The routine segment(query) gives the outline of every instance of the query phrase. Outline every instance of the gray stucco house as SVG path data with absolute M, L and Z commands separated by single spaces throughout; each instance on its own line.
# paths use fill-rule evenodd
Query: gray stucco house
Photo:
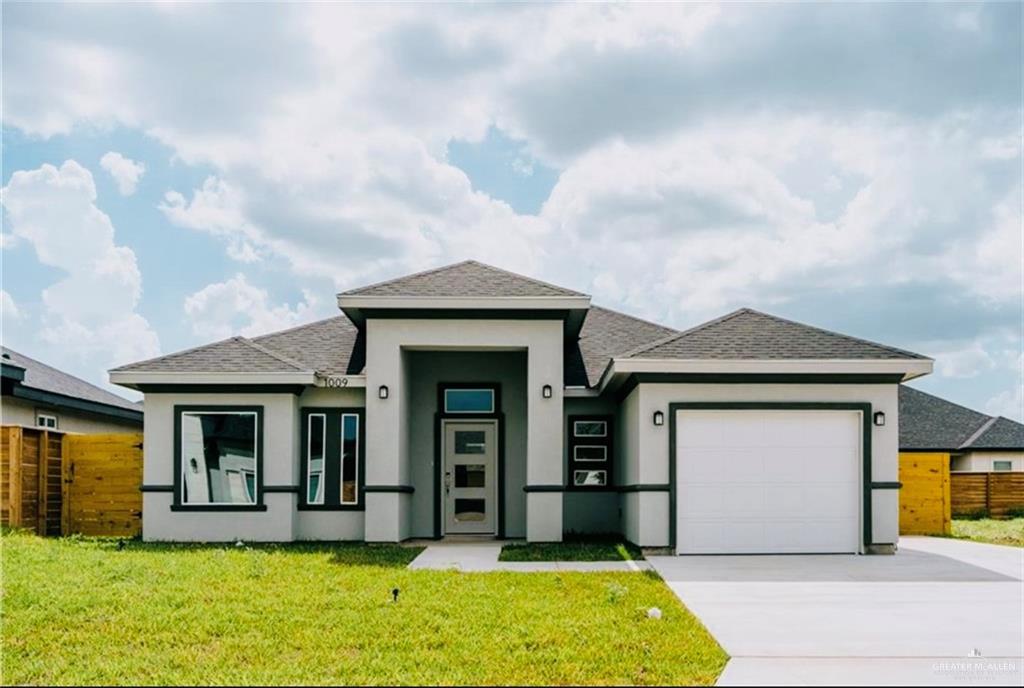
M 673 547 L 680 553 L 891 551 L 898 538 L 898 383 L 931 372 L 931 358 L 743 309 L 682 332 L 592 305 L 591 296 L 469 261 L 341 293 L 337 300 L 342 316 L 255 338 L 238 337 L 111 370 L 111 381 L 145 393 L 144 537 L 149 540 L 338 540 L 395 541 L 463 535 L 557 541 L 569 532 L 618 532 L 640 546 Z

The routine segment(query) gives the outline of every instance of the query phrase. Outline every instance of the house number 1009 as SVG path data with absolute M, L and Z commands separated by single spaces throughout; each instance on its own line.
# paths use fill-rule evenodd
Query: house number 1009
M 324 386 L 330 388 L 343 388 L 348 386 L 348 377 L 343 377 L 329 376 L 324 379 Z

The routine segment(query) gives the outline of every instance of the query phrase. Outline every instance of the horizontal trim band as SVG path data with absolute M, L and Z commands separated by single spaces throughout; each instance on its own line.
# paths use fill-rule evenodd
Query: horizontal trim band
M 250 504 L 200 505 L 202 504 L 193 505 L 171 504 L 170 510 L 176 512 L 262 512 L 267 511 L 267 505 L 263 504 Z
M 413 486 L 403 485 L 367 485 L 362 489 L 367 493 L 414 493 L 415 489 Z
M 300 487 L 295 485 L 267 485 L 262 487 L 262 491 L 265 493 L 293 493 L 298 494 L 300 490 Z
M 625 485 L 618 488 L 618 492 L 667 492 L 671 490 L 671 486 L 668 484 L 636 484 L 632 485 Z
M 523 487 L 523 491 L 528 493 L 531 492 L 561 492 L 566 491 L 566 487 L 562 485 L 528 485 Z
M 882 481 L 880 482 L 871 482 L 871 489 L 902 489 L 902 483 L 898 481 Z
M 146 485 L 144 484 L 139 487 L 140 492 L 148 492 L 161 493 L 159 492 L 171 493 L 175 490 L 173 485 Z

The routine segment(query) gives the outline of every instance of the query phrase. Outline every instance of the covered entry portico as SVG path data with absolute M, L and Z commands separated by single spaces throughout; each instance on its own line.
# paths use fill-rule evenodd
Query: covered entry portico
M 562 351 L 564 310 L 542 319 L 367 318 L 367 455 L 366 498 L 366 540 L 371 541 L 400 541 L 410 537 L 440 537 L 450 531 L 487 531 L 492 525 L 495 536 L 524 537 L 531 541 L 559 541 L 562 537 L 562 491 L 524 491 L 529 486 L 562 486 L 564 482 L 562 454 Z M 496 410 L 489 414 L 446 414 L 442 390 L 465 384 L 496 389 Z M 480 481 L 478 475 L 468 475 L 493 461 L 494 490 L 456 486 L 457 470 L 465 471 L 460 486 Z M 484 447 L 461 447 L 467 452 L 483 451 L 486 460 L 469 463 L 458 457 L 459 442 L 477 443 L 482 439 Z M 482 503 L 485 510 L 482 521 L 467 520 Z M 486 513 L 492 500 L 497 513 Z M 459 509 L 466 511 L 459 520 L 454 512 Z

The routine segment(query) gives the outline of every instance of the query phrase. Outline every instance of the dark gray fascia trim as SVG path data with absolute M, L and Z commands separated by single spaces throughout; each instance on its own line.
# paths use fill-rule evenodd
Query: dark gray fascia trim
M 90 401 L 19 385 L 15 385 L 11 390 L 12 396 L 53 406 L 134 422 L 141 425 L 143 421 L 143 412 L 130 410 L 107 404 Z
M 135 389 L 144 393 L 226 393 L 230 394 L 251 393 L 272 394 L 277 393 L 299 395 L 307 388 L 303 385 L 261 384 L 242 385 L 238 384 L 173 384 L 161 383 L 159 384 L 144 384 L 134 385 Z
M 898 490 L 902 488 L 902 483 L 898 481 L 881 481 L 877 482 L 871 482 L 871 489 L 894 489 Z
M 140 492 L 169 493 L 174 493 L 174 485 L 146 485 L 144 484 L 139 487 Z
M 174 512 L 260 512 L 267 511 L 267 505 L 263 504 L 247 504 L 213 505 L 192 505 L 172 504 L 169 509 Z
M 472 320 L 482 319 L 521 320 L 565 320 L 569 314 L 569 309 L 526 309 L 522 310 L 512 309 L 384 309 L 362 308 L 360 313 L 367 319 L 422 319 L 426 320 L 439 319 Z
M 703 383 L 726 384 L 898 384 L 902 379 L 902 374 L 836 374 L 810 373 L 802 374 L 790 373 L 756 374 L 746 373 L 738 374 L 716 373 L 633 373 L 628 376 L 622 386 L 616 390 L 616 398 L 618 402 L 626 397 L 640 384 L 663 384 L 678 383 L 699 384 Z
M 24 380 L 25 372 L 24 368 L 15 364 L 5 362 L 0 365 L 0 377 L 18 382 L 22 382 Z
M 362 489 L 367 493 L 404 493 L 411 494 L 415 492 L 415 487 L 408 485 L 367 485 Z
M 298 494 L 300 490 L 299 486 L 295 485 L 263 485 L 263 493 L 293 493 Z
M 632 485 L 623 485 L 618 488 L 618 492 L 666 492 L 671 491 L 671 485 L 667 484 L 636 484 Z

